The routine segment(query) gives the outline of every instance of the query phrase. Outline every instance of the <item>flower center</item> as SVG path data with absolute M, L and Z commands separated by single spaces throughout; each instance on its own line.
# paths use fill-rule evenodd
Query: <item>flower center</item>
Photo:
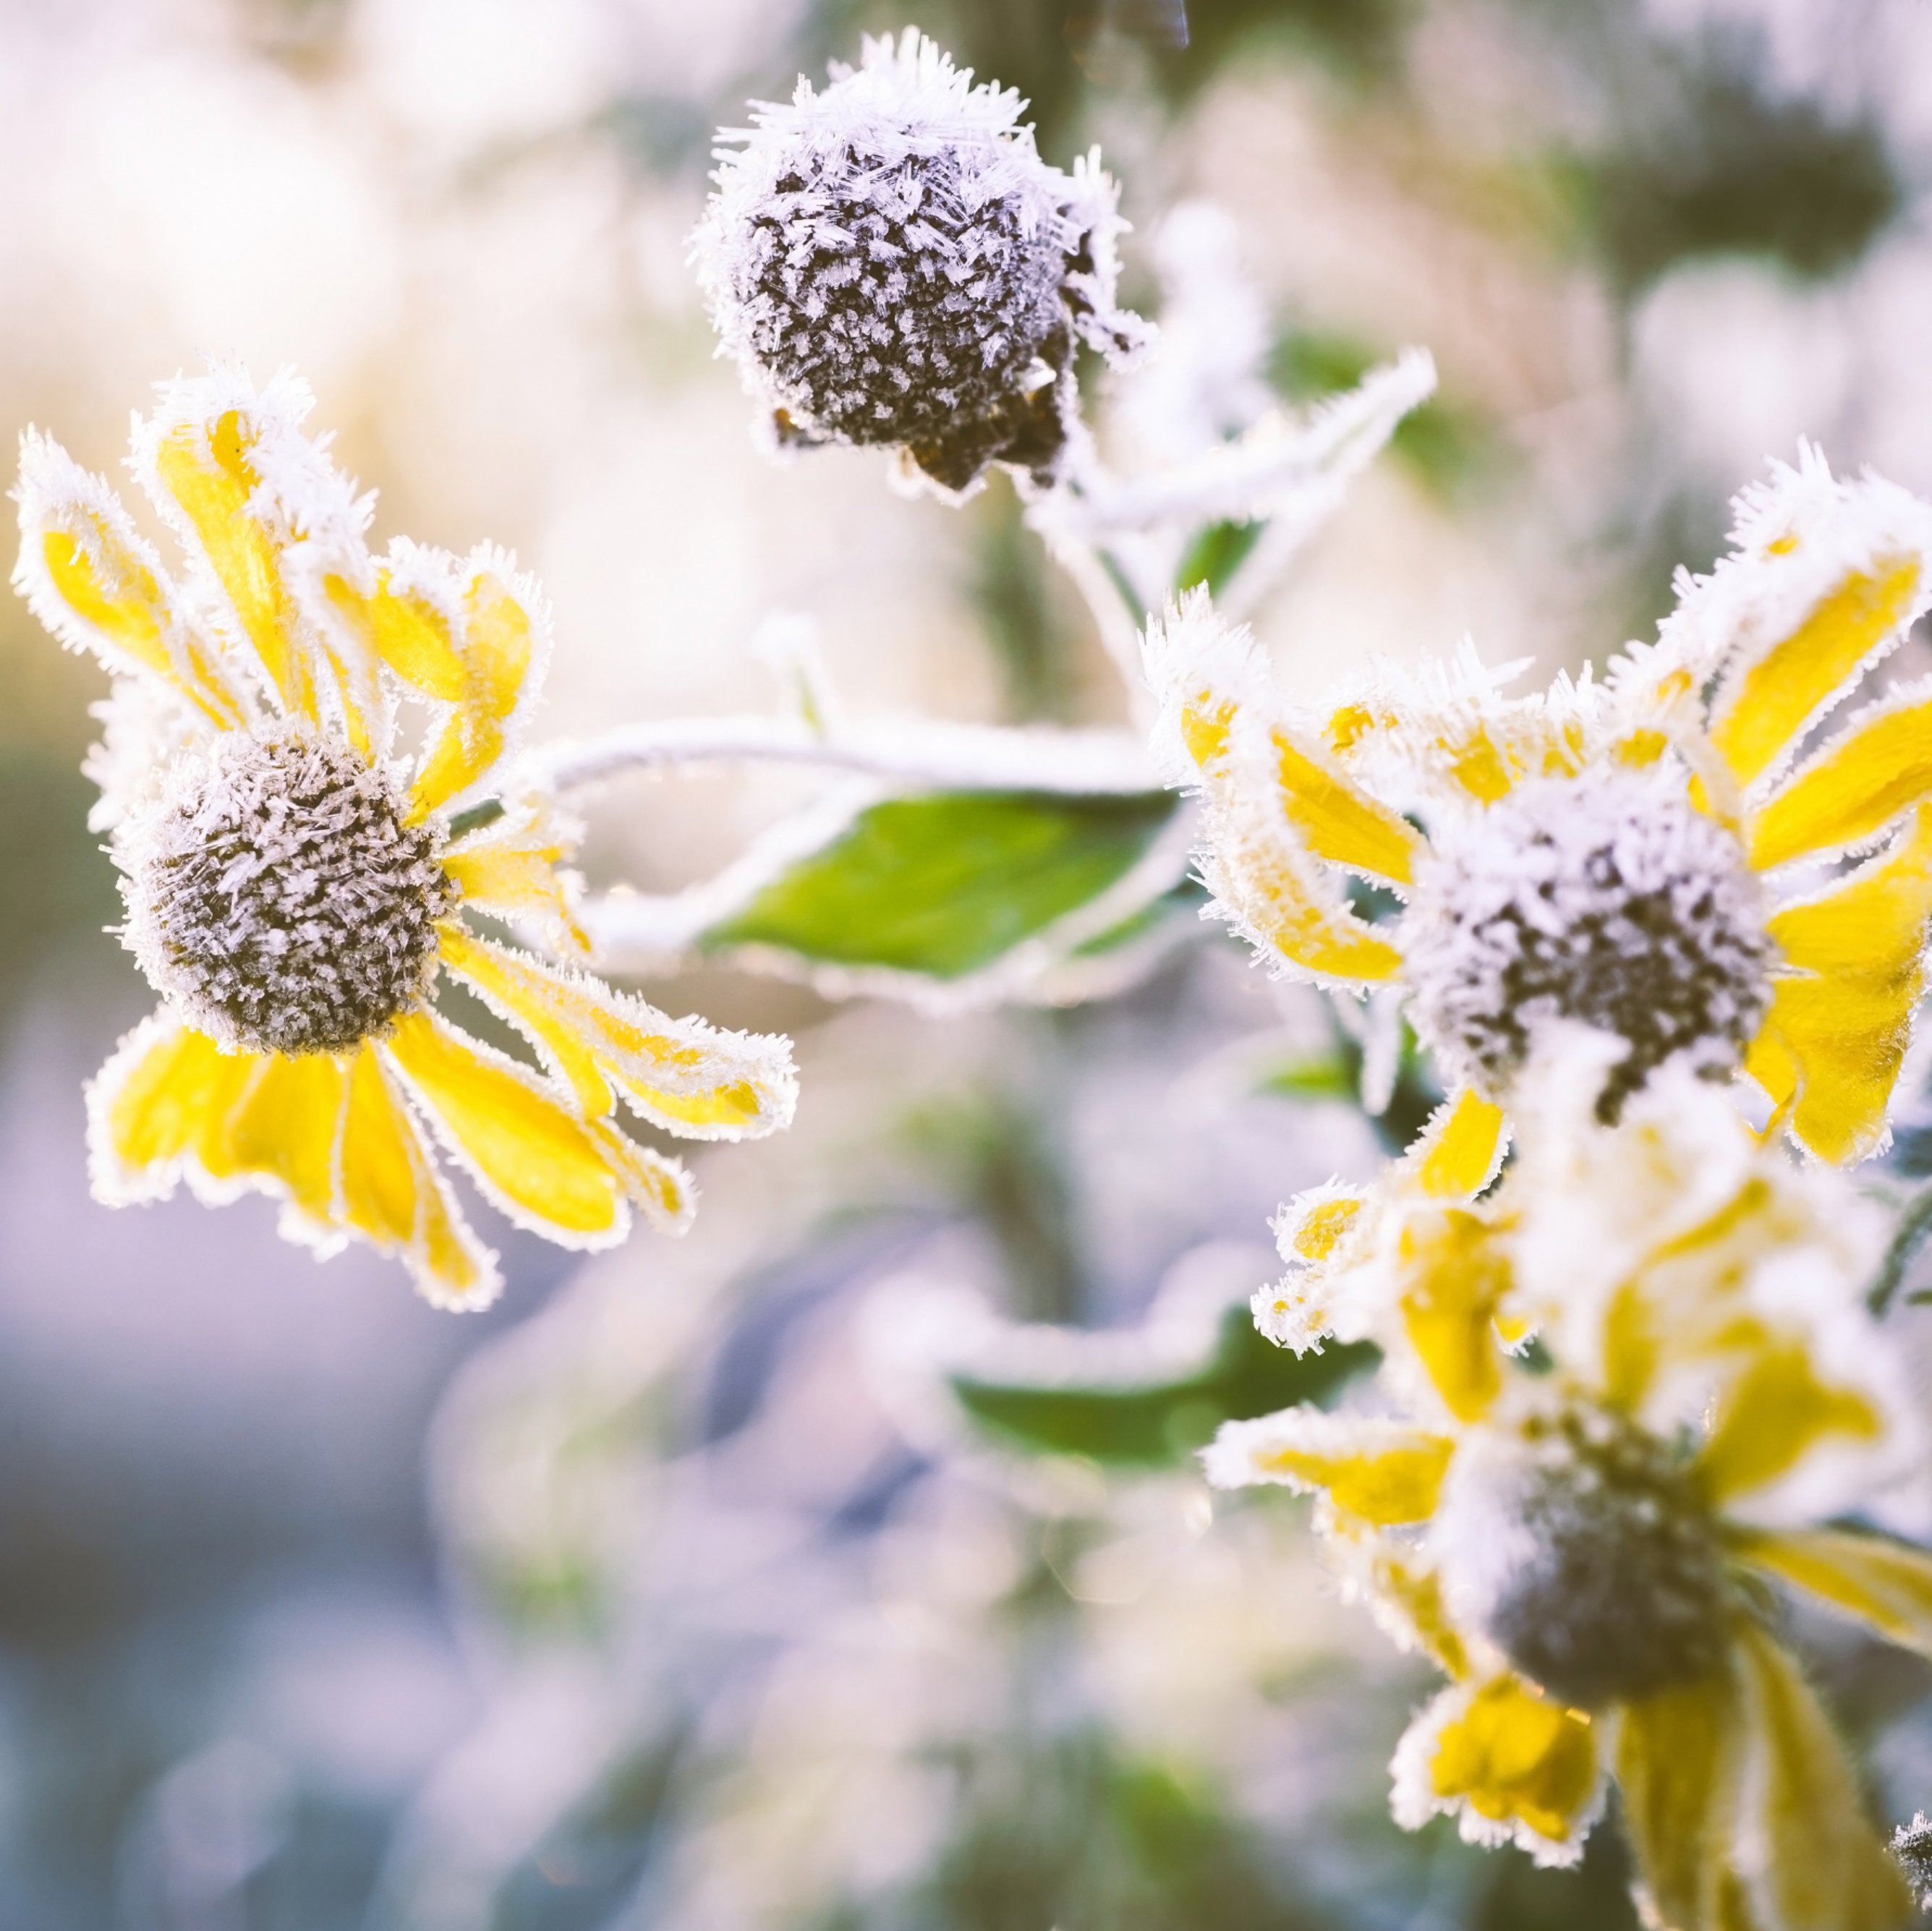
M 749 308 L 753 346 L 805 433 L 821 430 L 862 444 L 909 445 L 943 466 L 942 444 L 967 472 L 1024 433 L 1036 408 L 1027 373 L 1042 354 L 1058 370 L 1071 359 L 1072 338 L 1058 294 L 1066 263 L 1050 223 L 1028 235 L 1018 193 L 987 196 L 952 155 L 914 156 L 893 163 L 847 148 L 831 155 L 802 154 L 751 222 L 752 246 L 740 295 Z M 1058 421 L 1048 397 L 1042 424 Z M 950 452 L 962 435 L 974 449 Z
M 346 1050 L 386 1029 L 426 997 L 436 953 L 435 922 L 453 910 L 459 895 L 438 862 L 439 835 L 428 826 L 408 826 L 387 781 L 352 750 L 297 737 L 267 742 L 238 732 L 221 738 L 207 760 L 184 768 L 165 799 L 128 829 L 116 849 L 129 913 L 125 937 L 152 982 L 202 1031 L 238 1050 L 292 1054 Z
M 1771 952 L 1757 882 L 1732 835 L 1694 808 L 1678 788 L 1635 774 L 1599 767 L 1576 777 L 1531 779 L 1482 814 L 1470 835 L 1438 856 L 1422 874 L 1403 931 L 1417 1031 L 1448 1060 L 1491 1087 L 1505 1084 L 1530 1055 L 1540 1021 L 1577 1021 L 1622 1038 L 1628 1051 L 1610 1074 L 1597 1112 L 1608 1123 L 1660 1066 L 1680 1056 L 1700 1073 L 1728 1071 L 1754 1033 L 1769 998 L 1766 970 Z
M 1444 1579 L 1453 1597 L 1518 1669 L 1568 1705 L 1593 1708 L 1704 1677 L 1720 1663 L 1726 1647 L 1726 1594 L 1721 1555 L 1712 1523 L 1678 1457 L 1653 1436 L 1597 1411 L 1531 1423 L 1521 1441 L 1490 1454 L 1465 1452 L 1436 1522 Z

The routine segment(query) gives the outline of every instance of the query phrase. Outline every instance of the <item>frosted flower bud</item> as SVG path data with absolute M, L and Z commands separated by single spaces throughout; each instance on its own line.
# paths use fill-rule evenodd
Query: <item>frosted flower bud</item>
M 128 916 L 124 937 L 154 985 L 178 1003 L 193 1024 L 233 1051 L 292 1054 L 346 1051 L 387 1030 L 426 997 L 436 952 L 436 922 L 454 910 L 458 894 L 439 862 L 440 837 L 429 824 L 410 825 L 385 775 L 350 748 L 298 736 L 268 742 L 240 732 L 220 738 L 208 756 L 178 766 L 162 799 L 125 824 L 115 842 Z
M 802 79 L 790 104 L 758 106 L 751 129 L 731 134 L 694 248 L 716 325 L 782 445 L 832 442 L 900 447 L 926 479 L 950 492 L 965 490 L 993 461 L 1024 470 L 1042 486 L 1052 481 L 1076 421 L 1072 358 L 1078 339 L 1122 362 L 1151 339 L 1147 324 L 1115 306 L 1116 188 L 1092 154 L 1070 175 L 1040 159 L 1016 92 L 972 82 L 930 40 L 910 28 L 899 39 L 867 40 L 857 70 L 837 65 L 822 93 Z
M 1530 1056 L 1540 1023 L 1562 1019 L 1612 1034 L 1627 1046 L 1597 1101 L 1599 1117 L 1613 1123 L 1624 1100 L 1666 1062 L 1677 1059 L 1701 1073 L 1729 1071 L 1756 1031 L 1768 1000 L 1771 953 L 1760 887 L 1735 838 L 1674 788 L 1608 766 L 1527 781 L 1484 811 L 1462 836 L 1444 840 L 1419 873 L 1403 935 L 1417 1033 L 1448 1062 L 1492 1090 L 1505 1086 Z
M 1727 1594 L 1722 1553 L 1714 1525 L 1679 1459 L 1667 1445 L 1618 1418 L 1592 1409 L 1531 1422 L 1520 1436 L 1487 1443 L 1458 1457 L 1433 1529 L 1451 1606 L 1482 1630 L 1517 1669 L 1558 1699 L 1576 1708 L 1598 1708 L 1698 1679 L 1720 1666 L 1727 1648 Z

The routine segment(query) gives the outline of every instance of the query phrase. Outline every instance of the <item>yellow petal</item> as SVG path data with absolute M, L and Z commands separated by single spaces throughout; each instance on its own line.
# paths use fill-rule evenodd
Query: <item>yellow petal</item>
M 1356 1221 L 1366 1201 L 1360 1192 L 1340 1195 L 1329 1194 L 1312 1200 L 1304 1208 L 1300 1198 L 1286 1211 L 1277 1231 L 1283 1255 L 1312 1263 L 1328 1259 Z
M 625 1186 L 628 1198 L 661 1233 L 681 1233 L 688 1227 L 696 1211 L 696 1191 L 682 1164 L 632 1141 L 610 1120 L 593 1120 L 588 1124 L 612 1168 Z
M 1932 1656 L 1932 1552 L 1876 1537 L 1826 1529 L 1776 1531 L 1736 1528 L 1726 1531 L 1726 1542 L 1738 1559 L 1776 1574 L 1867 1623 L 1892 1642 Z
M 1316 858 L 1300 847 L 1284 826 L 1270 823 L 1232 793 L 1210 793 L 1220 809 L 1210 811 L 1212 849 L 1207 868 L 1212 889 L 1254 943 L 1312 975 L 1347 984 L 1378 982 L 1393 977 L 1402 965 L 1399 952 L 1346 908 L 1335 880 Z
M 1336 1507 L 1364 1522 L 1380 1527 L 1426 1520 L 1433 1514 L 1454 1446 L 1449 1439 L 1404 1425 L 1363 1417 L 1341 1417 L 1305 1405 L 1252 1420 L 1224 1423 L 1205 1456 L 1209 1480 L 1224 1488 L 1275 1482 L 1301 1492 L 1324 1490 Z
M 1932 807 L 1922 806 L 1895 847 L 1825 893 L 1778 912 L 1769 922 L 1769 931 L 1796 976 L 1777 979 L 1765 1022 L 1746 1055 L 1745 1070 L 1768 1091 L 1798 1141 L 1820 1157 L 1844 1164 L 1876 1151 L 1924 985 L 1923 950 L 1932 908 Z
M 613 1084 L 643 1116 L 668 1130 L 692 1138 L 742 1138 L 768 1133 L 789 1121 L 796 1093 L 784 1042 L 762 1036 L 722 1033 L 699 1020 L 673 1021 L 638 999 L 616 994 L 592 978 L 551 967 L 474 937 L 452 921 L 439 927 L 440 962 L 530 1037 L 571 1086 L 584 1112 L 594 1117 L 608 1114 L 614 1104 Z
M 1404 1227 L 1400 1240 L 1401 1306 L 1407 1337 L 1444 1405 L 1459 1421 L 1473 1423 L 1486 1413 L 1502 1388 L 1502 1357 L 1496 1326 L 1498 1308 L 1513 1284 L 1506 1249 L 1489 1223 L 1476 1215 L 1456 1209 L 1415 1215 Z
M 333 1218 L 335 1153 L 346 1093 L 345 1076 L 330 1056 L 314 1054 L 295 1059 L 278 1054 L 263 1060 L 256 1077 L 229 1114 L 218 1151 L 211 1146 L 203 1154 L 203 1164 L 217 1179 L 247 1177 L 272 1182 L 317 1229 L 326 1229 Z
M 1460 1681 L 1468 1677 L 1471 1666 L 1466 1646 L 1444 1602 L 1439 1577 L 1434 1571 L 1406 1561 L 1384 1549 L 1378 1552 L 1372 1565 L 1372 1588 L 1384 1605 L 1396 1611 L 1417 1646 L 1454 1680 Z
M 1903 1878 L 1866 1822 L 1853 1776 L 1832 1726 L 1790 1660 L 1766 1632 L 1748 1621 L 1738 1632 L 1746 1684 L 1746 1713 L 1752 1744 L 1737 1831 L 1740 1859 L 1761 1922 L 1789 1931 L 1899 1931 L 1911 1916 L 1911 1903 Z
M 30 433 L 22 443 L 20 501 L 22 547 L 14 578 L 38 619 L 68 648 L 89 651 L 112 673 L 142 673 L 164 678 L 219 727 L 232 727 L 243 718 L 242 703 L 184 615 L 151 546 L 141 538 L 124 508 L 103 480 L 85 471 L 52 439 Z
M 478 1242 L 448 1193 L 408 1113 L 392 1089 L 376 1048 L 364 1044 L 351 1063 L 347 1076 L 348 1097 L 339 1153 L 339 1210 L 344 1222 L 386 1254 L 401 1257 L 420 1291 L 435 1306 L 460 1311 L 487 1306 L 501 1285 L 494 1255 Z
M 262 480 L 251 458 L 260 429 L 239 408 L 230 408 L 209 422 L 182 422 L 160 439 L 153 457 L 156 478 L 180 511 L 287 711 L 314 720 L 318 717 L 313 679 L 298 612 L 283 571 L 278 547 L 250 505 Z
M 425 1107 L 452 1154 L 464 1165 L 493 1200 L 514 1219 L 565 1246 L 602 1246 L 621 1237 L 626 1228 L 626 1188 L 586 1126 L 542 1090 L 536 1080 L 507 1059 L 462 1037 L 433 1015 L 417 1012 L 400 1019 L 383 1046 L 384 1053 Z
M 95 1194 L 111 1204 L 166 1196 L 188 1162 L 221 1143 L 229 1112 L 263 1063 L 256 1056 L 224 1054 L 212 1040 L 184 1027 L 164 1012 L 157 1014 L 126 1038 L 88 1089 L 90 1147 Z
M 1520 1823 L 1544 1838 L 1559 1844 L 1570 1837 L 1596 1793 L 1598 1768 L 1595 1741 L 1589 1717 L 1552 1702 L 1513 1676 L 1494 1678 L 1469 1696 L 1462 1714 L 1442 1726 L 1428 1770 L 1435 1795 L 1446 1802 L 1465 1804 L 1480 1816 L 1495 1822 Z
M 1284 730 L 1277 729 L 1274 736 L 1281 807 L 1288 822 L 1311 853 L 1363 874 L 1401 885 L 1412 883 L 1414 857 L 1422 843 L 1419 834 L 1397 813 L 1372 798 L 1346 777 L 1297 745 Z
M 1450 774 L 1469 795 L 1486 805 L 1497 802 L 1513 788 L 1516 775 L 1484 725 L 1478 724 L 1460 741 L 1441 740 L 1439 748 L 1448 754 Z
M 1424 1195 L 1434 1198 L 1473 1198 L 1487 1186 L 1499 1169 L 1508 1145 L 1505 1117 L 1502 1109 L 1466 1087 L 1434 1111 L 1416 1141 L 1404 1157 L 1404 1164 L 1412 1170 L 1416 1185 Z
M 462 631 L 454 646 L 462 666 L 464 684 L 450 715 L 428 750 L 411 792 L 411 817 L 418 821 L 465 792 L 499 760 L 507 747 L 507 726 L 521 700 L 537 650 L 537 632 L 532 612 L 495 569 L 473 567 L 462 593 Z
M 1874 1405 L 1862 1395 L 1820 1381 L 1804 1349 L 1796 1345 L 1776 1345 L 1758 1352 L 1720 1397 L 1712 1434 L 1696 1457 L 1694 1467 L 1702 1493 L 1713 1504 L 1724 1503 L 1776 1480 L 1792 1470 L 1822 1438 L 1834 1434 L 1874 1441 L 1883 1436 L 1885 1423 Z
M 471 906 L 512 921 L 534 921 L 559 948 L 587 955 L 590 943 L 577 919 L 560 869 L 572 856 L 572 840 L 567 830 L 532 807 L 506 813 L 489 826 L 460 841 L 443 855 L 442 868 Z
M 1921 576 L 1918 559 L 1910 555 L 1879 559 L 1868 572 L 1853 571 L 1819 602 L 1793 631 L 1765 650 L 1724 699 L 1710 730 L 1713 743 L 1739 784 L 1747 785 L 1769 768 L 1822 704 L 1858 675 L 1873 651 L 1897 628 L 1912 606 Z
M 1737 1690 L 1728 1673 L 1718 1673 L 1702 1681 L 1665 1690 L 1624 1706 L 1618 1740 L 1616 1764 L 1624 1825 L 1635 1853 L 1642 1888 L 1658 1921 L 1678 1931 L 1718 1931 L 1720 1886 L 1727 1865 L 1739 1736 Z
M 1764 871 L 1806 855 L 1842 850 L 1868 840 L 1908 810 L 1932 795 L 1932 699 L 1921 695 L 1917 701 L 1892 704 L 1854 723 L 1782 787 L 1747 823 L 1748 862 Z

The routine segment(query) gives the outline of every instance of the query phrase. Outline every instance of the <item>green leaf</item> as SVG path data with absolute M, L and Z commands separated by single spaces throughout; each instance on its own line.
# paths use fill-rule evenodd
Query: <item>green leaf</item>
M 1158 1384 L 1116 1387 L 1016 1386 L 956 1375 L 950 1382 L 955 1396 L 970 1417 L 995 1439 L 1030 1453 L 1078 1454 L 1103 1463 L 1157 1465 L 1178 1462 L 1205 1444 L 1222 1420 L 1249 1418 L 1306 1401 L 1325 1402 L 1380 1357 L 1372 1345 L 1330 1343 L 1319 1353 L 1298 1357 L 1269 1342 L 1255 1330 L 1248 1308 L 1242 1305 L 1226 1311 L 1214 1354 L 1196 1374 Z
M 705 952 L 750 946 L 778 948 L 818 964 L 890 968 L 950 981 L 980 970 L 1109 889 L 1146 856 L 1180 806 L 1178 794 L 1162 790 L 1114 795 L 1020 791 L 947 792 L 886 801 L 864 809 L 833 842 L 796 862 L 736 912 L 699 937 Z
M 1204 585 L 1213 595 L 1219 595 L 1248 557 L 1268 526 L 1264 520 L 1217 521 L 1203 528 L 1190 544 L 1177 571 L 1175 588 L 1178 592 Z

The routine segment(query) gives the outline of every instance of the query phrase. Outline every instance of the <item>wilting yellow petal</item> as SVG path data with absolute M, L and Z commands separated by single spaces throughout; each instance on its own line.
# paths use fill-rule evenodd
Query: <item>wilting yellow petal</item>
M 1810 853 L 1843 850 L 1871 838 L 1906 811 L 1932 796 L 1932 700 L 1884 710 L 1845 731 L 1747 820 L 1748 862 L 1764 871 Z
M 1224 1423 L 1208 1452 L 1204 1462 L 1210 1482 L 1226 1488 L 1278 1482 L 1297 1490 L 1324 1490 L 1337 1507 L 1368 1524 L 1382 1526 L 1426 1520 L 1433 1513 L 1454 1445 L 1446 1438 L 1393 1422 L 1335 1415 L 1304 1405 L 1255 1420 Z
M 1470 1198 L 1481 1192 L 1494 1178 L 1507 1147 L 1506 1121 L 1502 1109 L 1466 1087 L 1436 1110 L 1404 1160 L 1414 1171 L 1415 1183 L 1423 1193 L 1433 1198 Z
M 288 710 L 314 721 L 318 716 L 314 689 L 296 605 L 284 576 L 277 546 L 248 505 L 262 481 L 249 457 L 256 433 L 238 409 L 229 409 L 211 423 L 186 422 L 161 439 L 154 455 L 156 477 L 184 516 L 264 668 Z
M 1298 748 L 1285 733 L 1277 730 L 1274 737 L 1281 806 L 1285 815 L 1310 853 L 1354 871 L 1401 885 L 1412 882 L 1414 856 L 1423 842 L 1419 835 L 1400 814 L 1372 798 L 1347 778 Z
M 1400 1256 L 1403 1289 L 1400 1303 L 1407 1336 L 1444 1405 L 1460 1421 L 1473 1423 L 1486 1413 L 1502 1388 L 1502 1357 L 1496 1327 L 1498 1310 L 1513 1281 L 1506 1249 L 1490 1225 L 1478 1216 L 1457 1209 L 1414 1216 L 1402 1231 Z
M 1738 1627 L 1739 1649 L 1745 1666 L 1746 1717 L 1751 1744 L 1736 1832 L 1756 1868 L 1744 1870 L 1756 1909 L 1753 1921 L 1792 1931 L 1898 1931 L 1911 1917 L 1911 1902 L 1903 1877 L 1865 1821 L 1852 1774 L 1831 1726 L 1795 1666 L 1770 1636 L 1748 1620 Z
M 1870 574 L 1854 573 L 1819 603 L 1793 632 L 1766 649 L 1726 698 L 1710 730 L 1713 743 L 1739 784 L 1746 786 L 1770 766 L 1822 703 L 1858 674 L 1871 652 L 1899 625 L 1911 605 L 1919 580 L 1919 561 L 1910 556 L 1881 559 Z
M 376 1048 L 365 1043 L 351 1063 L 347 1076 L 348 1097 L 339 1152 L 340 1210 L 344 1222 L 386 1254 L 400 1255 L 424 1297 L 441 1307 L 467 1309 L 487 1305 L 500 1284 L 493 1259 L 464 1224 L 406 1110 L 392 1090 Z
M 1932 1552 L 1874 1536 L 1827 1529 L 1766 1530 L 1740 1528 L 1726 1530 L 1726 1543 L 1737 1558 L 1775 1574 L 1868 1623 L 1894 1643 L 1932 1656 Z
M 624 1186 L 586 1125 L 540 1090 L 536 1081 L 502 1057 L 467 1041 L 430 1015 L 417 1012 L 400 1020 L 382 1048 L 442 1131 L 446 1145 L 508 1213 L 563 1244 L 600 1244 L 620 1236 L 626 1225 Z
M 507 724 L 520 701 L 535 655 L 537 636 L 530 613 L 497 574 L 485 569 L 474 574 L 463 594 L 463 634 L 455 645 L 462 666 L 464 682 L 452 712 L 429 749 L 411 792 L 411 817 L 418 821 L 464 791 L 496 762 L 506 748 Z
M 1678 1931 L 1718 1931 L 1718 1891 L 1726 1868 L 1739 1738 L 1737 1688 L 1728 1672 L 1721 1671 L 1699 1681 L 1664 1690 L 1624 1705 L 1618 1738 L 1616 1765 L 1624 1825 L 1636 1855 L 1642 1885 L 1659 1922 Z
M 452 921 L 439 927 L 440 962 L 532 1039 L 569 1083 L 585 1113 L 593 1117 L 607 1114 L 614 1105 L 613 1083 L 647 1119 L 686 1138 L 739 1138 L 766 1133 L 788 1121 L 794 1097 L 789 1063 L 780 1043 L 754 1036 L 722 1034 L 699 1021 L 674 1021 L 640 1000 L 616 994 L 594 979 L 551 967 L 476 938 Z
M 1464 1711 L 1442 1729 L 1428 1769 L 1435 1795 L 1446 1801 L 1466 1803 L 1479 1816 L 1497 1822 L 1518 1822 L 1554 1843 L 1569 1837 L 1595 1792 L 1598 1776 L 1597 1747 L 1588 1717 L 1549 1701 L 1513 1677 L 1504 1676 L 1484 1685 L 1470 1696 Z
M 1822 1438 L 1836 1434 L 1868 1441 L 1882 1437 L 1884 1420 L 1869 1399 L 1852 1391 L 1828 1386 L 1820 1380 L 1803 1347 L 1780 1344 L 1760 1351 L 1721 1396 L 1712 1432 L 1696 1459 L 1694 1468 L 1702 1492 L 1713 1504 L 1720 1504 L 1779 1479 L 1797 1465 Z

